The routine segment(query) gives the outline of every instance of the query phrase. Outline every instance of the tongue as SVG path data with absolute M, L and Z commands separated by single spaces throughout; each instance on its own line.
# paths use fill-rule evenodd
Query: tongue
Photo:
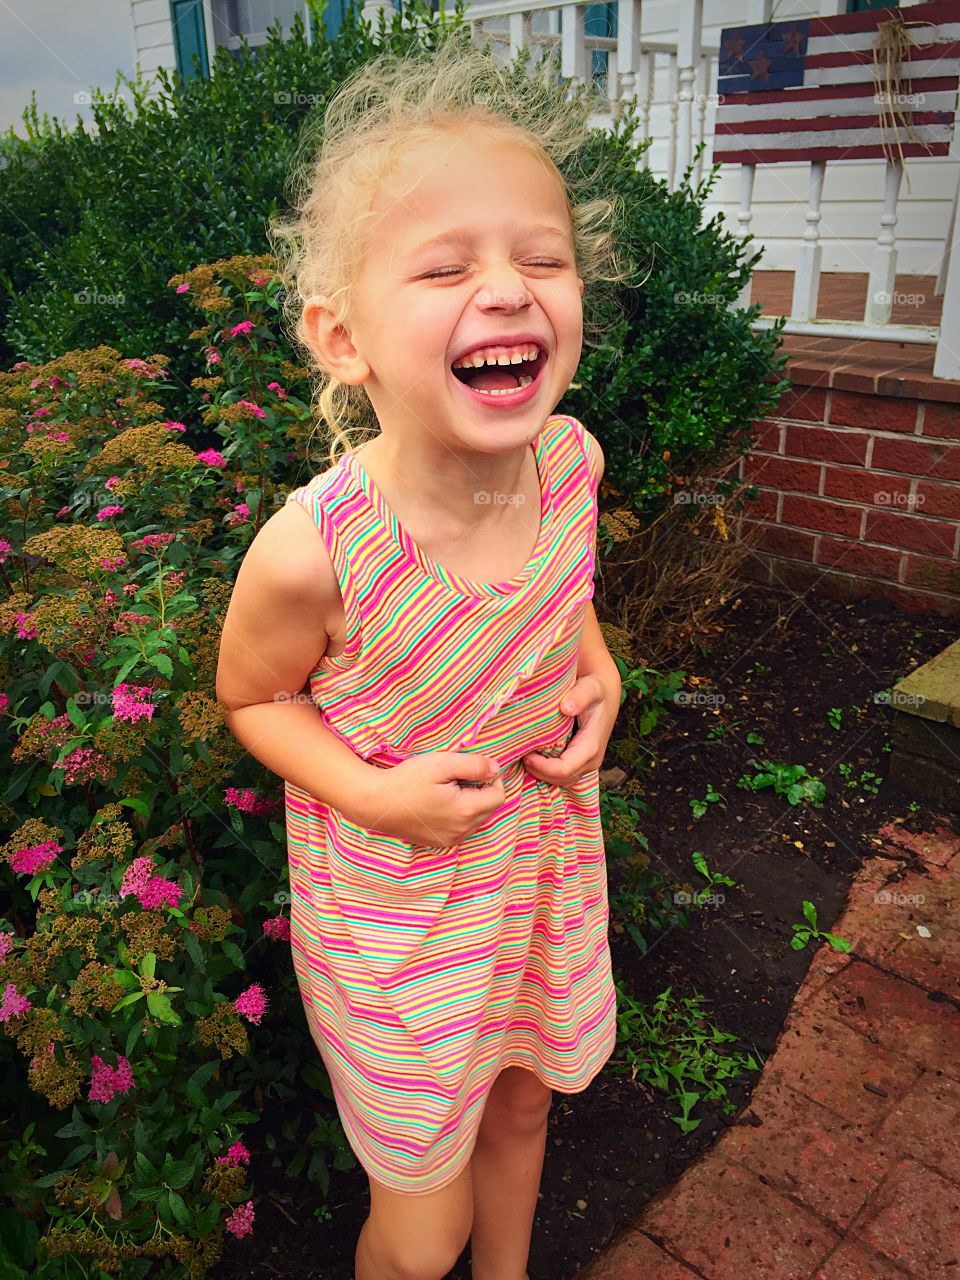
M 470 378 L 470 385 L 474 388 L 482 391 L 499 390 L 516 388 L 519 384 L 517 375 L 505 367 L 489 366 L 483 366 L 476 370 L 474 376 Z

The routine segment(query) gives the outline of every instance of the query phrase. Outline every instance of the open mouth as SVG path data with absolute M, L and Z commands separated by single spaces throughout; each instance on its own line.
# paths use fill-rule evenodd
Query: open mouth
M 477 395 L 494 399 L 502 398 L 515 399 L 523 392 L 528 392 L 538 381 L 547 360 L 546 352 L 538 347 L 536 357 L 508 364 L 486 363 L 477 366 L 452 368 L 451 371 L 458 381 Z

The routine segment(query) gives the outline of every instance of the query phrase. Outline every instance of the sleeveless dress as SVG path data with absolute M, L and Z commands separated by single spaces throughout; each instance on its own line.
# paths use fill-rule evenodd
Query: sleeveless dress
M 286 498 L 303 504 L 319 527 L 340 584 L 346 619 L 345 647 L 338 657 L 323 657 L 310 677 L 310 691 L 327 727 L 371 765 L 388 768 L 415 754 L 440 750 L 482 751 L 500 763 L 506 800 L 473 835 L 454 848 L 416 845 L 358 825 L 296 786 L 285 784 L 293 963 L 311 1032 L 328 1072 L 346 1137 L 368 1175 L 395 1191 L 421 1194 L 451 1182 L 470 1159 L 488 1090 L 501 1068 L 526 1067 L 551 1089 L 583 1091 L 609 1058 L 616 1039 L 616 1007 L 607 932 L 609 915 L 597 769 L 568 789 L 541 782 L 524 769 L 521 757 L 532 750 L 557 756 L 572 736 L 573 722 L 558 706 L 574 682 L 584 609 L 593 596 L 598 476 L 579 421 L 559 414 L 549 419 L 533 447 L 541 484 L 540 532 L 532 557 L 515 577 L 499 583 L 473 582 L 436 564 L 411 540 L 352 451 Z

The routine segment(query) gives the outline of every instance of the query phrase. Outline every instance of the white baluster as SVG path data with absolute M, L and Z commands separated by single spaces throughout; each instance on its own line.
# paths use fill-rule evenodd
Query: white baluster
M 737 215 L 737 226 L 735 234 L 741 242 L 745 241 L 750 232 L 752 217 L 752 201 L 756 166 L 752 164 L 740 164 L 740 204 Z M 741 290 L 734 306 L 738 309 L 744 309 L 750 305 L 752 282 L 749 278 Z M 748 248 L 744 250 L 751 255 L 751 259 L 757 255 Z
M 701 57 L 702 0 L 682 0 L 679 18 L 677 45 L 677 82 L 678 138 L 677 152 L 671 185 L 676 186 L 690 162 L 692 152 L 694 89 L 697 67 Z
M 705 55 L 700 58 L 697 68 L 696 95 L 697 110 L 696 115 L 696 129 L 694 141 L 697 147 L 704 138 L 706 133 L 707 99 L 712 87 L 711 75 L 712 61 L 709 55 Z M 703 162 L 704 153 L 701 152 L 692 175 L 692 182 L 696 185 L 702 180 Z
M 607 52 L 607 94 L 610 106 L 611 114 L 613 114 L 620 99 L 620 80 L 618 66 L 618 56 L 616 48 Z
M 510 63 L 514 61 L 519 51 L 530 47 L 531 26 L 532 16 L 530 11 L 521 11 L 509 14 L 509 37 Z
M 639 92 L 638 75 L 643 55 L 640 42 L 641 22 L 641 7 L 640 0 L 618 0 L 617 9 L 617 50 L 616 65 L 619 76 L 619 90 L 618 97 L 622 99 L 631 99 Z
M 585 9 L 582 5 L 562 5 L 561 74 L 565 77 L 571 77 L 581 84 L 587 80 L 587 64 L 585 42 Z
M 654 85 L 655 54 L 651 51 L 643 49 L 640 54 L 637 75 L 637 89 L 639 136 L 644 141 L 651 136 L 651 113 Z M 646 147 L 642 156 L 642 168 L 649 169 L 651 164 L 650 147 Z
M 870 324 L 887 324 L 890 320 L 895 284 L 897 256 L 896 239 L 894 230 L 897 220 L 897 205 L 902 173 L 902 162 L 898 159 L 887 163 L 885 173 L 884 209 L 880 219 L 881 228 L 878 237 L 868 284 L 867 296 L 864 313 L 864 322 Z
M 676 184 L 677 164 L 677 150 L 678 111 L 679 105 L 677 55 L 671 52 L 667 54 L 668 64 L 669 113 L 668 132 L 668 152 L 665 177 L 669 189 L 674 189 Z
M 822 249 L 819 226 L 821 218 L 820 209 L 826 161 L 811 161 L 809 194 L 804 235 L 799 251 L 798 264 L 794 279 L 791 319 L 806 321 L 816 318 L 820 280 Z
M 942 281 L 943 297 L 939 339 L 936 350 L 933 371 L 935 377 L 960 381 L 960 218 L 958 214 L 958 201 L 960 197 L 960 176 L 944 247 L 944 260 L 937 281 L 936 293 L 940 291 Z M 951 159 L 960 158 L 960 140 L 955 129 L 951 149 Z

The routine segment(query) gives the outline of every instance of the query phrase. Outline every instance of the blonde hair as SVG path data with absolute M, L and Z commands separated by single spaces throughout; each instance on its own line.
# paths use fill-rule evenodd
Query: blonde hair
M 313 407 L 332 435 L 328 461 L 335 462 L 339 448 L 354 448 L 353 430 L 359 437 L 379 429 L 373 407 L 362 386 L 342 383 L 320 362 L 307 343 L 302 304 L 312 295 L 325 294 L 338 324 L 349 325 L 355 280 L 365 251 L 365 216 L 383 179 L 396 165 L 403 147 L 465 125 L 500 134 L 542 160 L 558 177 L 570 214 L 577 273 L 584 282 L 585 303 L 591 286 L 616 284 L 628 278 L 616 255 L 613 225 L 623 209 L 621 197 L 593 198 L 576 205 L 570 196 L 593 175 L 568 171 L 591 131 L 586 119 L 599 101 L 596 89 L 574 85 L 571 99 L 549 76 L 554 59 L 545 60 L 548 76 L 526 72 L 529 55 L 524 52 L 511 68 L 501 69 L 489 51 L 473 45 L 469 28 L 452 28 L 433 51 L 384 52 L 358 69 L 341 85 L 326 107 L 318 146 L 314 129 L 305 129 L 289 179 L 292 214 L 271 219 L 268 233 L 285 285 L 284 320 L 287 333 L 314 373 Z M 584 309 L 584 341 L 591 341 L 597 329 Z

